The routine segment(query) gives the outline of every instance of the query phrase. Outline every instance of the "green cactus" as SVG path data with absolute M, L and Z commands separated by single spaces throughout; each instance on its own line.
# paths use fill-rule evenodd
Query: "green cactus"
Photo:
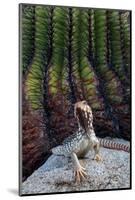
M 126 106 L 128 102 L 124 99 L 130 99 L 130 26 L 130 11 L 125 11 L 98 9 L 90 9 L 74 8 L 51 6 L 29 6 L 23 6 L 22 13 L 22 71 L 27 74 L 25 85 L 26 85 L 26 95 L 32 110 L 42 110 L 46 119 L 50 122 L 53 110 L 53 105 L 49 106 L 51 101 L 59 99 L 62 105 L 64 101 L 66 105 L 72 105 L 77 101 L 85 99 L 88 101 L 94 112 L 103 110 L 106 114 L 108 119 L 113 122 L 113 126 L 119 127 L 123 132 L 124 128 L 120 123 L 121 119 L 115 110 L 120 106 Z M 48 113 L 49 108 L 52 111 Z M 65 118 L 69 118 L 65 114 Z
M 22 11 L 21 29 L 22 43 L 21 41 L 22 49 L 22 68 L 24 75 L 28 70 L 28 68 L 32 61 L 32 60 L 34 53 L 35 47 L 34 47 L 35 29 L 35 10 L 34 6 L 24 6 L 23 10 Z

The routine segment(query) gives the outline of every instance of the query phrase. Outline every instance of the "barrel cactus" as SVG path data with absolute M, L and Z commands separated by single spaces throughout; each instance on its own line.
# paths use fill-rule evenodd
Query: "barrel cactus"
M 44 136 L 44 140 L 48 140 L 50 147 L 59 142 L 66 136 L 71 134 L 75 130 L 77 125 L 74 116 L 73 107 L 76 102 L 82 100 L 87 100 L 93 111 L 94 119 L 94 125 L 97 135 L 102 136 L 121 137 L 130 140 L 130 62 L 130 21 L 131 11 L 82 8 L 78 8 L 54 6 L 34 5 L 22 5 L 21 8 L 21 67 L 23 78 L 24 90 L 23 94 L 25 97 L 31 115 L 40 115 L 40 123 L 37 123 L 42 131 Z

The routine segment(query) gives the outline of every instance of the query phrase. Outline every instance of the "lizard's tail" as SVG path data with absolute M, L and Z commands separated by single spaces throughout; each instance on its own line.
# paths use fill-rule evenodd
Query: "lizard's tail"
M 100 143 L 100 146 L 107 148 L 113 149 L 127 151 L 125 152 L 130 152 L 130 146 L 122 143 L 116 142 L 109 140 L 98 138 Z

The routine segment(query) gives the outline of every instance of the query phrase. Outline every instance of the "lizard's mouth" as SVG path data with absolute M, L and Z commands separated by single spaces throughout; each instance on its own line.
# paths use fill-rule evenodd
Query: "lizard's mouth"
M 93 117 L 91 108 L 86 101 L 80 101 L 81 102 L 77 102 L 75 105 L 74 110 L 74 114 L 78 122 L 79 126 L 80 126 L 88 133 L 90 130 L 91 129 L 94 127 L 92 125 L 93 121 Z

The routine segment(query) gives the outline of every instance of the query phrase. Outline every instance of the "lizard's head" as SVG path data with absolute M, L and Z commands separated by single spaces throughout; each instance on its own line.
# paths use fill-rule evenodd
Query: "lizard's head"
M 78 122 L 81 127 L 86 131 L 88 131 L 92 124 L 93 120 L 92 110 L 91 109 L 87 102 L 85 100 L 83 101 L 82 101 L 75 103 L 74 110 L 74 114 L 77 119 Z

